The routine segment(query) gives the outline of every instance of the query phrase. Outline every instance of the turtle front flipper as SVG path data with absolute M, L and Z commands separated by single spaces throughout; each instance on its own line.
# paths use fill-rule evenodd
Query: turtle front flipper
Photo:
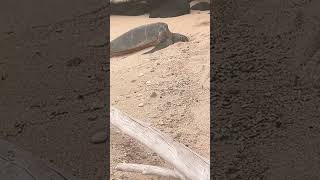
M 158 44 L 152 49 L 151 50 L 144 53 L 143 52 L 143 56 L 144 54 L 148 54 L 153 53 L 157 51 L 165 48 L 173 44 L 173 41 L 168 39 L 169 40 L 167 40 L 163 42 L 161 42 Z

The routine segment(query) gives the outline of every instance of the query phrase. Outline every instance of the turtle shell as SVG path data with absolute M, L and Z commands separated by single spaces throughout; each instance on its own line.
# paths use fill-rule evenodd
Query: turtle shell
M 158 23 L 154 23 L 140 26 L 133 29 L 123 34 L 110 42 L 110 49 L 111 55 L 125 54 L 137 51 L 156 45 L 158 42 L 159 33 L 163 32 L 168 36 L 169 36 L 171 32 L 170 31 L 167 24 L 159 22 Z

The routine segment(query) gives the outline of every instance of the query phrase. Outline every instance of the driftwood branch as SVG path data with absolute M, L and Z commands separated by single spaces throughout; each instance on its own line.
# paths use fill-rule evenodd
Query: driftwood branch
M 115 126 L 121 130 L 126 134 L 139 141 L 145 145 L 156 153 L 166 161 L 172 165 L 179 173 L 187 179 L 194 180 L 210 180 L 210 165 L 209 160 L 205 159 L 184 145 L 174 141 L 172 138 L 164 134 L 158 130 L 149 126 L 145 123 L 138 120 L 130 117 L 116 108 L 111 106 L 110 113 L 110 118 L 111 124 Z
M 169 169 L 156 166 L 146 165 L 140 164 L 122 163 L 121 163 L 116 166 L 116 170 L 123 171 L 132 172 L 136 172 L 141 173 L 147 175 L 155 175 L 165 177 L 173 177 L 175 178 L 184 180 L 185 179 L 179 172 Z

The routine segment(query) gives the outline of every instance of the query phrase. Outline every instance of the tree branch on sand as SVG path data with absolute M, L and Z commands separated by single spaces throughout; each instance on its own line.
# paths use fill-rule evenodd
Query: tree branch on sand
M 210 161 L 202 157 L 184 145 L 180 143 L 176 142 L 170 137 L 156 129 L 139 120 L 133 118 L 122 112 L 118 109 L 114 107 L 110 107 L 110 120 L 112 125 L 118 128 L 131 137 L 137 140 L 149 148 L 174 167 L 175 170 L 171 170 L 159 167 L 154 166 L 131 164 L 119 164 L 117 167 L 118 170 L 126 171 L 130 171 L 153 174 L 161 176 L 166 176 L 168 175 L 182 179 L 197 180 L 210 180 Z
M 156 166 L 147 165 L 139 164 L 123 163 L 121 163 L 116 166 L 116 170 L 122 171 L 133 172 L 138 172 L 147 175 L 155 175 L 165 177 L 171 177 L 184 180 L 185 178 L 178 172 L 174 170 L 169 169 Z

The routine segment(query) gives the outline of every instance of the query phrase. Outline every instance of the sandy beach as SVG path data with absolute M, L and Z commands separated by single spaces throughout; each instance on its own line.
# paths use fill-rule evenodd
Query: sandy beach
M 111 105 L 115 106 L 133 117 L 144 121 L 166 133 L 172 137 L 177 141 L 184 144 L 201 155 L 209 159 L 210 155 L 210 106 L 209 101 L 210 97 L 210 16 L 207 11 L 194 11 L 190 14 L 172 18 L 156 18 L 152 19 L 147 16 L 110 16 L 110 40 L 113 39 L 135 27 L 155 22 L 163 22 L 167 23 L 171 32 L 180 33 L 189 37 L 190 42 L 184 43 L 176 43 L 166 48 L 151 54 L 142 55 L 142 53 L 148 51 L 150 48 L 131 54 L 119 57 L 111 58 L 110 85 L 111 101 Z M 111 127 L 111 143 L 110 147 L 111 159 L 111 179 L 156 179 L 156 177 L 132 173 L 121 172 L 114 169 L 117 163 L 139 163 L 158 166 L 169 167 L 163 160 L 144 146 L 127 136 L 122 134 L 118 129 Z
M 151 19 L 146 16 L 125 17 L 121 16 L 111 16 L 111 40 L 134 27 L 153 22 L 167 22 L 171 31 L 183 34 L 191 38 L 189 43 L 177 43 L 152 54 L 142 55 L 148 49 L 128 55 L 111 59 L 111 104 L 135 118 L 142 120 L 159 129 L 203 156 L 209 159 L 209 55 L 213 63 L 211 64 L 214 87 L 211 99 L 214 110 L 211 122 L 213 168 L 211 174 L 214 179 L 246 180 L 251 179 L 266 179 L 315 180 L 319 179 L 320 125 L 319 121 L 320 81 L 320 47 L 320 20 L 319 1 L 238 0 L 240 1 L 214 1 L 211 7 L 212 29 L 211 36 L 209 30 L 210 22 L 208 12 L 200 12 L 194 11 L 190 14 L 173 18 L 161 19 Z M 92 42 L 105 43 L 109 28 L 109 13 L 104 1 L 46 1 L 35 0 L 29 1 L 5 0 L 0 7 L 3 14 L 0 18 L 0 76 L 0 139 L 8 141 L 19 146 L 48 164 L 54 165 L 57 169 L 71 174 L 82 180 L 104 179 L 108 175 L 107 150 L 106 143 L 94 144 L 90 142 L 92 135 L 106 127 L 106 90 L 108 54 L 105 47 L 90 47 Z M 162 159 L 145 147 L 112 127 L 111 132 L 111 180 L 127 179 L 150 180 L 158 177 L 115 171 L 114 166 L 119 162 L 139 163 L 169 167 Z M 210 55 L 209 36 L 212 43 Z

